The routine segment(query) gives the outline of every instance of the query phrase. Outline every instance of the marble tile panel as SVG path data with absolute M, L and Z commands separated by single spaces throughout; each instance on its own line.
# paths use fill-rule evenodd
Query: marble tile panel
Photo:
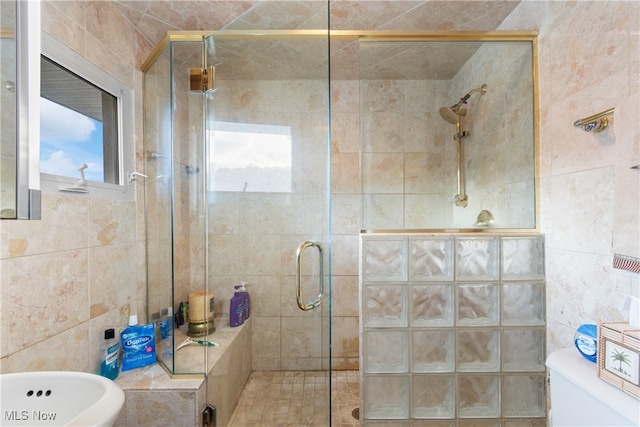
M 394 194 L 403 193 L 404 189 L 405 171 L 405 156 L 402 154 L 363 154 L 362 159 L 362 175 L 363 185 L 362 191 L 365 193 L 389 193 Z
M 61 41 L 70 48 L 82 55 L 85 51 L 85 39 L 84 22 L 80 24 L 61 10 L 59 2 L 55 1 L 42 2 L 41 15 L 41 20 L 42 30 L 57 39 Z
M 209 228 L 208 233 L 213 234 L 234 234 L 239 232 L 240 228 L 240 214 L 241 206 L 244 206 L 242 202 L 241 196 L 235 193 L 220 192 L 216 192 L 210 195 L 208 210 L 209 220 L 208 224 Z
M 331 199 L 332 208 L 331 211 L 331 229 L 333 234 L 353 234 L 358 233 L 362 228 L 362 196 L 356 193 L 351 194 L 332 194 Z
M 551 66 L 556 77 L 552 81 L 551 92 L 554 101 L 560 100 L 581 90 L 598 83 L 619 71 L 619 64 L 627 61 L 627 50 L 619 48 L 622 44 L 627 45 L 628 36 L 619 32 L 604 32 L 592 27 L 586 38 L 583 31 L 575 33 L 565 30 L 556 32 L 549 39 L 548 47 L 551 51 Z M 577 47 L 590 43 L 598 43 L 607 54 L 609 61 L 599 61 L 595 53 Z M 609 10 L 607 14 L 616 14 L 615 10 Z M 620 83 L 627 84 L 629 79 L 624 79 Z M 590 72 L 575 72 L 579 70 L 586 70 Z M 616 8 L 624 7 L 619 3 Z M 583 52 L 577 56 L 575 52 Z
M 86 247 L 88 239 L 88 205 L 87 200 L 69 196 L 61 196 L 46 193 L 42 194 L 42 221 L 15 221 L 8 229 L 8 239 L 9 257 L 18 257 L 26 255 L 41 254 L 62 250 L 77 249 Z M 69 224 L 73 224 L 73 233 L 69 229 Z
M 272 317 L 281 315 L 281 282 L 282 280 L 280 276 L 246 276 L 242 279 L 248 281 L 246 288 L 250 295 L 251 303 L 251 315 L 261 317 Z M 229 301 L 231 294 L 229 297 L 224 299 L 225 312 L 229 311 Z
M 63 370 L 86 372 L 94 372 L 94 361 L 89 359 L 91 342 L 88 321 L 64 330 L 59 333 L 42 340 L 31 339 L 30 346 L 14 352 L 2 360 L 1 373 L 33 371 Z M 12 343 L 17 340 L 11 337 Z
M 331 85 L 331 106 L 332 112 L 340 113 L 338 117 L 342 116 L 346 113 L 351 113 L 359 110 L 359 91 L 360 93 L 359 82 L 356 80 L 332 80 Z
M 138 266 L 136 244 L 119 244 L 89 249 L 89 305 L 91 318 L 99 316 L 137 299 L 137 286 L 138 280 L 136 267 Z
M 75 250 L 9 259 L 7 266 L 9 270 L 7 285 L 8 289 L 7 311 L 2 314 L 9 317 L 9 352 L 15 352 L 43 339 L 47 338 L 74 327 L 89 319 L 88 254 L 86 250 Z
M 403 195 L 399 194 L 390 195 L 384 194 L 374 194 L 366 195 L 363 196 L 363 229 L 369 229 L 373 230 L 378 229 L 400 229 L 404 228 L 404 219 L 405 211 L 403 207 L 404 199 Z M 413 215 L 408 216 L 413 220 Z
M 331 133 L 332 153 L 344 153 L 359 154 L 360 142 L 360 127 L 352 125 L 359 122 L 359 114 L 357 109 L 353 111 L 332 113 L 331 122 Z
M 176 425 L 189 424 L 197 424 L 196 417 L 197 411 L 195 405 L 195 393 L 192 391 L 173 391 L 169 392 L 165 391 L 164 392 L 143 390 L 141 391 L 131 391 L 127 392 L 126 408 L 123 408 L 126 416 L 124 423 L 119 425 L 122 427 L 135 425 L 140 427 L 163 426 L 167 427 Z M 122 416 L 118 419 L 122 420 Z
M 326 229 L 328 225 L 328 208 L 325 194 L 286 194 L 282 196 L 282 205 L 276 214 L 281 217 L 282 229 L 283 233 L 304 235 L 305 233 L 314 232 L 319 233 Z
M 281 270 L 281 252 L 280 254 L 281 242 L 279 236 L 269 235 L 249 235 L 241 237 L 241 249 L 239 254 L 241 270 L 237 274 L 262 275 L 275 275 L 280 274 Z M 257 248 L 253 250 L 246 250 L 249 248 Z
M 248 193 L 244 193 L 240 202 L 240 226 L 239 231 L 243 234 L 279 234 L 283 229 L 283 222 L 282 213 L 285 206 L 284 195 L 277 193 L 261 193 L 252 192 Z
M 316 358 L 322 356 L 321 336 L 322 319 L 317 316 L 307 316 L 287 319 L 282 322 L 281 330 L 282 342 L 282 358 Z
M 444 165 L 444 160 L 442 154 L 438 152 L 425 152 L 421 153 L 413 153 L 405 155 L 404 162 L 405 173 L 404 174 L 404 193 L 424 193 L 429 194 L 438 193 L 442 193 L 444 189 L 441 178 Z
M 602 168 L 554 176 L 552 183 L 551 193 L 552 204 L 549 208 L 551 217 L 546 227 L 548 245 L 565 249 L 597 253 L 610 253 L 611 243 L 615 183 L 610 178 L 615 170 L 612 166 Z M 574 208 L 581 205 L 581 209 Z
M 327 112 L 328 92 L 328 86 L 327 81 L 317 80 L 296 80 L 282 85 L 283 111 L 298 112 L 318 111 L 323 112 Z
M 377 29 L 387 22 L 389 16 L 397 16 L 409 9 L 415 4 L 414 2 L 400 1 L 396 0 L 392 1 L 368 2 L 357 2 L 339 1 L 331 5 L 330 11 L 332 28 L 346 30 L 356 28 L 373 28 Z
M 233 275 L 237 275 L 245 273 L 244 264 L 241 258 L 245 241 L 244 236 L 228 235 L 210 235 L 209 240 L 209 264 L 212 268 L 211 272 L 215 274 Z
M 113 51 L 123 58 L 134 58 L 134 45 L 131 41 L 134 33 L 131 23 L 124 18 L 110 2 L 88 2 L 86 8 L 86 31 L 98 40 L 106 45 L 109 45 Z
M 413 194 L 405 195 L 404 200 L 404 229 L 438 229 L 446 227 L 445 214 L 442 201 L 446 199 L 443 193 L 437 194 Z
M 281 327 L 281 321 L 279 317 L 253 317 L 252 340 L 252 353 L 255 360 L 265 358 L 279 358 L 283 355 L 281 349 L 282 342 Z
M 334 316 L 353 317 L 358 318 L 359 314 L 359 299 L 358 276 L 336 276 L 334 275 L 332 279 L 332 315 Z
M 333 152 L 331 160 L 331 187 L 332 193 L 359 193 L 361 184 L 360 175 L 360 156 L 355 153 L 337 153 Z
M 350 317 L 346 317 L 332 316 L 332 357 L 336 358 L 357 359 L 359 355 L 359 323 L 358 318 L 354 316 Z
M 358 252 L 359 242 L 359 235 L 334 235 L 332 238 L 332 251 L 331 255 L 332 275 L 338 275 L 349 276 L 358 275 L 359 268 L 358 263 L 359 256 Z
M 482 5 L 474 3 L 467 5 L 463 8 L 458 7 L 455 3 L 446 2 L 438 5 L 432 4 L 428 2 L 424 2 L 403 16 L 406 20 L 411 29 L 426 30 L 450 30 L 464 28 L 468 28 L 467 26 L 473 25 L 478 18 L 484 16 L 487 12 Z
M 7 259 L 9 255 L 8 248 L 8 239 L 9 233 L 8 229 L 9 229 L 8 221 L 0 221 L 0 260 Z
M 131 242 L 136 240 L 135 224 L 135 217 L 136 203 L 133 201 L 108 201 L 96 199 L 90 199 L 88 207 L 89 223 L 89 246 L 95 246 L 122 243 Z
M 362 113 L 360 117 L 360 133 L 362 149 L 363 153 L 400 153 L 404 152 L 404 136 L 403 117 L 402 113 L 391 111 L 381 111 L 383 112 Z
M 86 51 L 83 53 L 88 60 L 96 65 L 102 70 L 123 82 L 128 88 L 134 88 L 134 71 L 133 64 L 124 60 L 110 49 L 110 45 L 105 45 L 90 34 L 86 33 Z
M 609 281 L 613 270 L 609 256 L 577 252 L 564 249 L 547 249 L 547 320 L 553 319 L 570 327 L 574 332 L 581 323 L 596 323 L 600 321 L 623 321 L 622 314 L 617 311 L 621 295 L 628 291 L 628 286 Z M 573 344 L 573 334 L 564 344 L 565 347 Z M 572 264 L 571 268 L 565 267 Z
M 360 82 L 360 89 L 361 101 L 360 110 L 367 113 L 386 112 L 391 112 L 402 113 L 404 110 L 404 95 L 402 82 L 394 80 L 365 80 Z

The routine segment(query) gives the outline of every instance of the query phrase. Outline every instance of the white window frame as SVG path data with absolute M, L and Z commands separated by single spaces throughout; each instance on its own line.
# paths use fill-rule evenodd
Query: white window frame
M 80 174 L 71 177 L 40 173 L 41 187 L 42 192 L 85 196 L 116 200 L 133 200 L 135 196 L 134 187 L 129 177 L 134 170 L 134 160 L 133 123 L 134 113 L 133 90 L 57 40 L 46 33 L 42 33 L 42 40 L 41 51 L 44 56 L 117 98 L 118 142 L 118 184 L 107 183 L 92 181 L 86 181 L 86 188 L 89 192 L 83 193 L 61 191 L 61 188 L 74 185 L 80 179 Z

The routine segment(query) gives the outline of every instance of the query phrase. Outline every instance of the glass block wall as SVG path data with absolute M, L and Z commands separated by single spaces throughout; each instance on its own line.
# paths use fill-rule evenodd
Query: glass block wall
M 546 426 L 545 367 L 545 309 L 544 236 L 540 234 L 477 234 L 362 234 L 360 250 L 360 345 L 361 395 L 360 418 L 363 426 L 505 426 L 509 425 Z

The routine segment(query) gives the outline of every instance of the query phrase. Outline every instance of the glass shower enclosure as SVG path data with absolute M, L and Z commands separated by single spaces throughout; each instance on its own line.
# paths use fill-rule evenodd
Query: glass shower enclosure
M 213 293 L 214 329 L 206 338 L 216 342 L 216 334 L 229 328 L 230 301 L 236 285 L 244 282 L 251 298 L 251 348 L 246 349 L 253 370 L 302 370 L 326 372 L 326 413 L 313 421 L 329 424 L 331 289 L 329 88 L 327 2 L 313 2 L 318 30 L 280 29 L 258 31 L 241 20 L 218 32 L 170 32 L 144 66 L 144 104 L 145 182 L 147 245 L 147 284 L 149 321 L 171 311 L 177 313 L 182 302 L 188 302 L 193 292 Z M 188 332 L 188 323 L 176 329 L 172 340 L 157 358 L 172 376 L 206 376 L 211 368 L 210 347 L 191 348 L 188 358 L 178 346 Z

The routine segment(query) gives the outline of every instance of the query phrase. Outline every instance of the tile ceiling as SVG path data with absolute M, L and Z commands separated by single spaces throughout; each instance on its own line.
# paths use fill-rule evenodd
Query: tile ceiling
M 472 31 L 494 31 L 517 5 L 520 1 L 478 0 L 467 1 L 395 0 L 331 0 L 329 14 L 325 0 L 287 1 L 262 0 L 258 1 L 146 0 L 122 1 L 114 2 L 119 10 L 152 45 L 157 45 L 168 31 L 191 30 L 295 30 L 326 29 L 329 18 L 331 30 Z M 333 40 L 330 46 L 332 78 L 345 79 L 393 78 L 398 79 L 450 79 L 478 47 L 479 43 L 466 43 L 368 42 L 359 44 L 353 40 Z M 215 62 L 218 79 L 230 79 L 326 78 L 327 58 L 327 45 L 324 40 L 268 39 L 224 39 L 215 39 Z

